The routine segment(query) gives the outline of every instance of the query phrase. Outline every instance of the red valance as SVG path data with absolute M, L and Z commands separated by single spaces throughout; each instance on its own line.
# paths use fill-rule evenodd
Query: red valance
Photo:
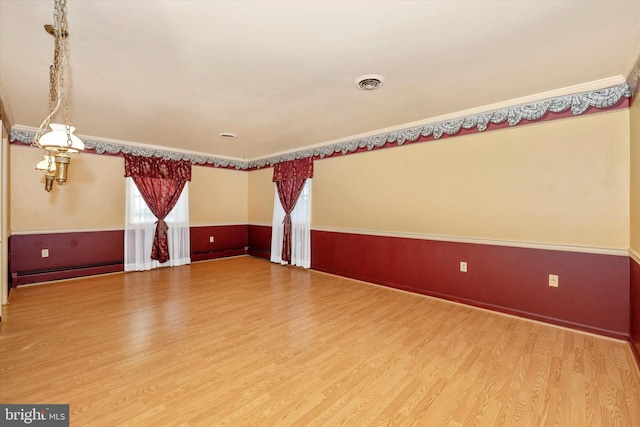
M 313 157 L 277 163 L 274 168 L 273 182 L 298 179 L 302 180 L 313 177 Z
M 166 160 L 155 157 L 151 157 L 133 156 L 125 153 L 124 157 L 125 163 L 125 177 L 142 177 L 155 178 L 172 179 L 186 181 L 191 181 L 191 169 L 192 165 L 190 161 L 186 160 Z

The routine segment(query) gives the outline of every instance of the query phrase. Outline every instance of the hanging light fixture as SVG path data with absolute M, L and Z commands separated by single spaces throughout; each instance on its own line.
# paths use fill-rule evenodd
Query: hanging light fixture
M 66 182 L 70 160 L 69 154 L 84 150 L 84 143 L 74 134 L 75 128 L 70 120 L 67 102 L 63 91 L 64 79 L 64 66 L 66 58 L 66 51 L 65 40 L 68 36 L 66 17 L 66 0 L 54 0 L 54 25 L 45 25 L 45 31 L 54 37 L 54 59 L 49 71 L 49 114 L 42 122 L 35 136 L 33 145 L 44 149 L 43 160 L 36 165 L 36 169 L 45 171 L 45 190 L 51 192 L 55 180 L 60 185 Z M 62 106 L 64 124 L 51 123 L 52 117 L 53 119 Z M 48 126 L 52 130 L 46 133 Z

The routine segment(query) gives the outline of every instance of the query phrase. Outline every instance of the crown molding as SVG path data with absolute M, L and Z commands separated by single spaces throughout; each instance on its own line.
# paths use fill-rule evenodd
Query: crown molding
M 535 121 L 541 119 L 547 113 L 561 113 L 570 110 L 573 116 L 578 116 L 584 113 L 591 107 L 605 109 L 614 105 L 623 97 L 631 98 L 630 86 L 626 83 L 607 88 L 570 95 L 564 95 L 524 104 L 494 110 L 462 117 L 389 132 L 317 147 L 266 158 L 249 161 L 249 169 L 256 169 L 270 167 L 280 162 L 310 157 L 321 158 L 337 155 L 344 155 L 363 150 L 369 151 L 387 146 L 402 146 L 406 141 L 413 142 L 422 137 L 431 137 L 435 140 L 439 139 L 444 135 L 454 135 L 462 130 L 476 129 L 479 133 L 485 131 L 489 124 L 496 124 L 507 123 L 510 127 L 518 125 L 522 120 Z
M 638 84 L 640 77 L 640 26 L 636 32 L 635 36 L 629 51 L 628 58 L 628 63 L 625 70 L 627 78 L 626 77 L 626 82 L 630 88 L 631 97 L 634 103 L 639 89 Z
M 532 103 L 537 101 L 555 98 L 563 96 L 589 92 L 605 89 L 626 83 L 625 78 L 621 75 L 607 78 L 535 94 L 500 102 L 442 115 L 385 128 L 377 129 L 371 132 L 367 132 L 347 137 L 310 145 L 303 147 L 296 151 L 308 150 L 318 148 L 328 145 L 342 143 L 351 140 L 374 136 L 379 134 L 392 132 L 439 122 L 447 121 L 486 112 L 508 108 Z M 269 157 L 276 157 L 280 155 L 285 155 L 291 152 L 290 150 L 271 154 Z M 250 158 L 249 162 L 254 161 L 258 161 L 264 157 L 258 157 L 254 158 Z
M 640 72 L 640 57 L 638 57 L 627 79 L 627 84 L 629 87 L 630 94 L 633 99 L 635 99 L 638 93 L 639 88 Z
M 244 170 L 248 170 L 248 162 L 246 161 L 219 157 L 214 157 L 196 153 L 169 151 L 150 146 L 136 145 L 129 145 L 119 141 L 103 139 L 92 139 L 84 137 L 80 137 L 85 145 L 85 149 L 93 151 L 97 154 L 108 154 L 112 155 L 127 154 L 144 157 L 157 157 L 166 160 L 185 160 L 189 161 L 194 165 L 206 165 L 221 168 Z M 28 145 L 33 145 L 36 132 L 35 128 L 30 128 L 23 126 L 14 126 L 11 130 L 10 142 L 19 142 Z
M 568 111 L 574 116 L 583 115 L 589 108 L 606 109 L 613 106 L 623 98 L 630 98 L 637 87 L 639 62 L 630 77 L 630 83 L 622 83 L 607 88 L 559 96 L 459 117 L 381 133 L 335 143 L 248 161 L 224 158 L 184 152 L 179 152 L 128 144 L 111 140 L 82 138 L 86 148 L 98 154 L 128 154 L 145 157 L 158 157 L 167 160 L 189 160 L 192 164 L 240 170 L 259 169 L 272 166 L 281 162 L 311 157 L 320 159 L 337 155 L 345 155 L 365 150 L 369 151 L 389 146 L 401 146 L 407 142 L 414 142 L 421 138 L 431 137 L 436 141 L 444 135 L 452 136 L 463 130 L 475 130 L 483 133 L 490 124 L 499 124 L 506 123 L 510 127 L 520 124 L 522 120 L 535 121 L 542 119 L 547 113 L 562 113 Z M 32 128 L 14 126 L 11 130 L 11 141 L 26 144 L 33 144 L 36 131 Z

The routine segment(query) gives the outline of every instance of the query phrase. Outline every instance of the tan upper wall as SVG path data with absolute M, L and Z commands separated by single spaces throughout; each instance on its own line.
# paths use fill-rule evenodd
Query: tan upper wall
M 247 210 L 248 188 L 248 173 L 240 171 L 200 166 L 194 166 L 192 170 L 192 180 L 189 185 L 190 211 L 190 222 L 191 226 L 204 225 L 233 224 L 246 224 L 248 220 Z
M 68 182 L 60 187 L 56 183 L 51 193 L 44 191 L 44 173 L 35 170 L 35 164 L 42 159 L 42 151 L 22 144 L 11 144 L 11 200 L 10 204 L 11 218 L 10 228 L 12 232 L 120 229 L 124 228 L 125 196 L 124 166 L 122 157 L 81 153 L 72 156 Z M 192 180 L 189 184 L 190 221 L 192 225 L 227 224 L 247 224 L 247 172 L 196 166 L 192 170 Z
M 125 195 L 123 158 L 119 157 L 94 155 L 86 153 L 73 154 L 69 170 L 69 181 L 63 185 L 56 184 L 49 194 L 44 190 L 44 172 L 35 170 L 35 166 L 42 158 L 43 151 L 21 144 L 11 144 L 10 149 L 11 164 L 10 169 L 10 190 L 11 232 L 50 231 L 124 228 Z
M 628 249 L 629 239 L 629 110 L 613 112 L 440 140 L 316 161 L 314 173 L 312 227 L 383 232 L 394 232 L 605 248 Z
M 630 131 L 636 147 L 640 133 L 636 103 L 632 109 L 508 129 L 315 161 L 312 224 L 313 228 L 416 234 L 621 249 L 630 247 L 630 161 L 638 173 L 640 154 L 630 157 Z M 18 144 L 11 144 L 11 231 L 18 232 L 122 228 L 124 220 L 124 187 L 122 158 L 82 153 L 72 159 L 69 184 L 55 187 L 51 194 L 44 191 L 43 174 L 33 169 L 41 157 L 41 150 Z M 190 192 L 191 225 L 246 223 L 270 224 L 273 210 L 272 168 L 249 172 L 194 166 Z M 638 224 L 633 222 L 633 247 L 640 248 Z M 640 179 L 632 178 L 635 188 L 640 187 Z M 632 210 L 637 217 L 638 205 L 633 205 Z
M 272 181 L 273 175 L 273 168 L 267 168 L 249 172 L 249 198 L 248 202 L 249 212 L 249 223 L 254 224 L 272 224 L 274 192 L 275 185 Z
M 631 154 L 630 159 L 631 168 L 630 181 L 630 216 L 631 220 L 630 233 L 630 248 L 635 252 L 640 254 L 640 102 L 636 98 L 630 109 L 630 150 Z

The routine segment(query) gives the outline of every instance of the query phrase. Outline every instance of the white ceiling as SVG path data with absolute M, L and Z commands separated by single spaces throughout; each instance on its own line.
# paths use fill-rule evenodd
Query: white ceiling
M 640 50 L 640 1 L 591 0 L 581 1 L 222 1 L 156 0 L 152 1 L 68 0 L 68 61 L 65 84 L 72 119 L 81 137 L 222 157 L 252 160 L 334 142 L 445 117 L 460 116 L 464 111 L 513 104 L 525 97 L 538 98 L 623 84 Z M 48 112 L 48 69 L 53 57 L 53 39 L 42 27 L 53 22 L 53 0 L 0 0 L 0 91 L 10 125 L 37 128 Z M 369 92 L 358 90 L 353 81 L 360 75 L 380 74 L 387 79 L 380 90 Z M 218 135 L 222 132 L 236 133 L 238 138 L 227 141 Z

